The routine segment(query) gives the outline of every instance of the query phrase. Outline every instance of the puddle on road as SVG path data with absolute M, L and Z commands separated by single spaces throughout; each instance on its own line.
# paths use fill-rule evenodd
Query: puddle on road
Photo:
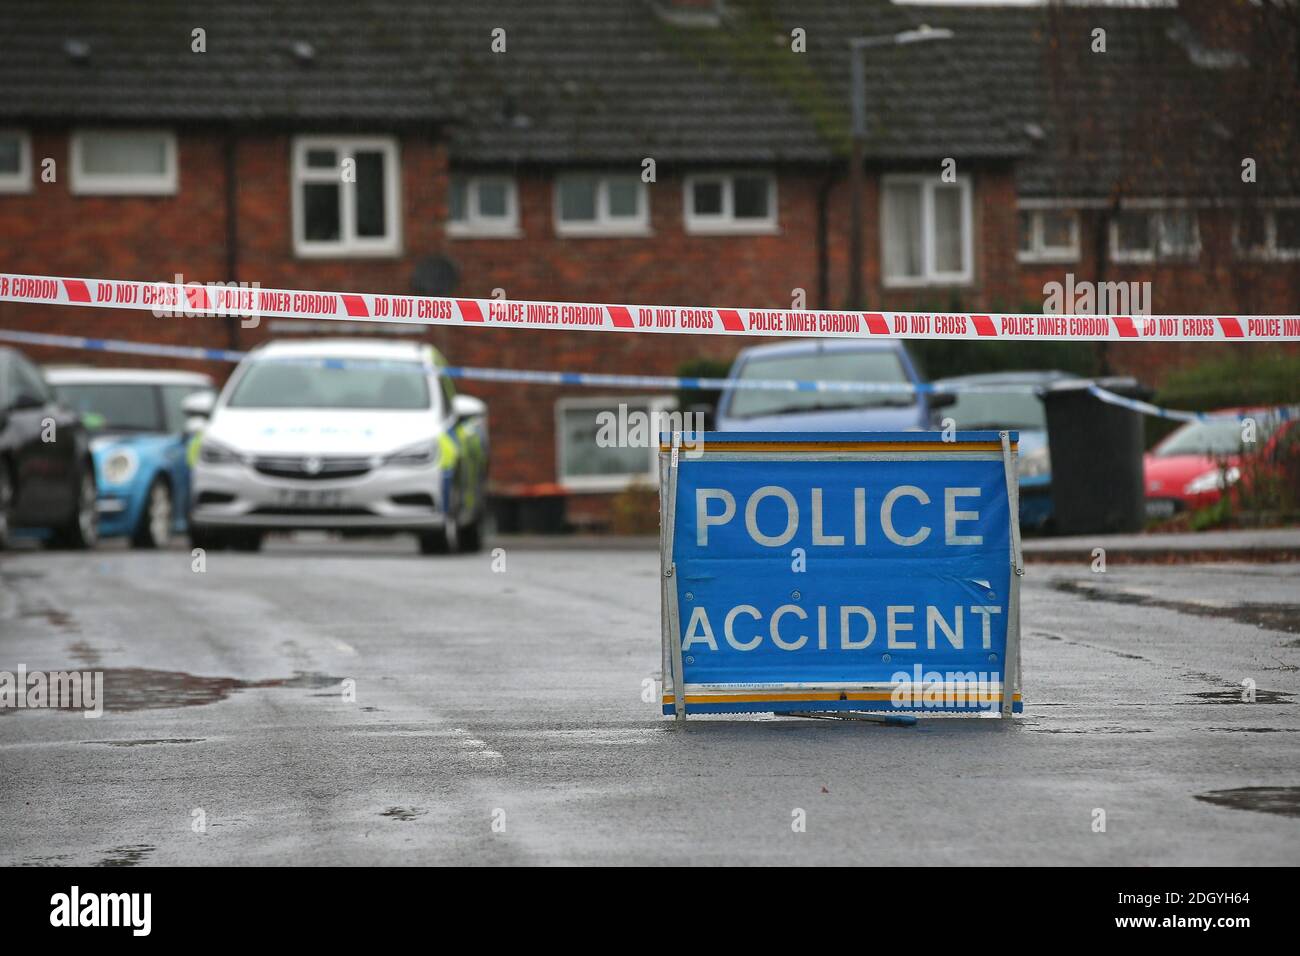
M 33 608 L 28 607 L 19 609 L 18 616 L 23 619 L 40 619 L 52 626 L 66 631 L 79 632 L 80 630 L 71 613 L 46 607 Z
M 67 647 L 68 652 L 74 659 L 87 668 L 97 669 L 102 660 L 102 656 L 99 650 L 85 641 L 79 641 Z
M 131 867 L 136 866 L 143 861 L 157 849 L 153 845 L 128 845 L 115 847 L 105 851 L 108 855 L 94 865 L 98 867 Z
M 135 668 L 109 668 L 102 670 L 104 711 L 115 713 L 200 706 L 218 702 L 241 690 L 271 688 L 304 688 L 313 689 L 341 686 L 342 678 L 315 673 L 299 672 L 292 677 L 252 681 L 226 677 L 200 676 L 182 672 Z M 19 708 L 0 708 L 0 715 L 27 711 Z
M 1260 727 L 1212 727 L 1207 729 L 1211 732 L 1236 733 L 1295 733 L 1300 732 L 1300 729 L 1290 728 Z
M 1242 603 L 1219 606 L 1195 602 L 1164 599 L 1151 595 L 1115 590 L 1069 580 L 1056 579 L 1050 584 L 1055 590 L 1087 599 L 1112 603 L 1160 608 L 1198 617 L 1225 618 L 1233 621 L 1283 633 L 1300 633 L 1300 605 L 1269 603 Z
M 1194 795 L 1195 799 L 1221 807 L 1270 813 L 1287 816 L 1300 817 L 1300 787 L 1244 787 L 1233 789 L 1213 791 Z
M 1029 733 L 1066 734 L 1138 734 L 1155 732 L 1149 728 L 1134 728 L 1119 726 L 1104 726 L 1092 728 L 1029 728 Z
M 410 807 L 390 807 L 378 815 L 404 822 L 408 822 L 425 815 L 428 811 L 422 808 Z
M 188 744 L 202 742 L 206 738 L 158 738 L 154 739 L 116 740 L 97 740 L 83 741 L 84 744 L 100 745 L 118 747 L 128 747 L 171 744 Z
M 0 581 L 6 582 L 24 580 L 36 580 L 46 578 L 46 573 L 41 571 L 31 570 L 4 569 L 6 570 L 0 570 Z
M 1285 692 L 1258 689 L 1254 690 L 1254 701 L 1243 699 L 1243 689 L 1239 687 L 1224 690 L 1196 692 L 1188 695 L 1209 703 L 1222 704 L 1294 704 L 1294 694 Z

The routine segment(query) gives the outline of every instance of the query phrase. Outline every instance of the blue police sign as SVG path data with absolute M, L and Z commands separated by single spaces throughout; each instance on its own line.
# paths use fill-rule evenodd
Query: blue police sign
M 1021 571 L 1015 468 L 1016 433 L 900 433 L 712 433 L 663 436 L 660 448 L 664 648 L 664 713 L 682 718 L 691 713 L 875 711 L 1019 712 L 1019 578 Z

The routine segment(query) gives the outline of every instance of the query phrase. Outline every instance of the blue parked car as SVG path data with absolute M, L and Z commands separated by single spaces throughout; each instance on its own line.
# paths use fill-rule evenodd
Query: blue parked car
M 189 489 L 189 469 L 186 458 L 187 425 L 181 402 L 192 393 L 213 390 L 213 381 L 204 374 L 175 371 L 62 367 L 47 369 L 46 376 L 62 403 L 77 412 L 91 434 L 91 450 L 96 473 L 100 537 L 129 536 L 134 547 L 151 548 L 166 547 L 173 534 L 185 532 Z
M 716 413 L 717 431 L 894 431 L 931 429 L 936 423 L 936 410 L 953 402 L 952 396 L 905 392 L 828 392 L 730 388 L 723 389 Z M 774 380 L 826 381 L 922 385 L 922 378 L 902 342 L 895 340 L 855 340 L 819 339 L 754 346 L 740 352 L 728 373 L 731 381 Z
M 1046 530 L 1050 527 L 1054 512 L 1051 483 L 1051 464 L 1046 415 L 1040 393 L 1054 382 L 1077 377 L 1061 371 L 1024 371 L 975 374 L 948 378 L 932 383 L 936 389 L 953 388 L 956 402 L 944 414 L 953 419 L 960 430 L 1017 430 L 1019 434 L 1019 456 L 1020 522 L 1023 530 Z M 962 391 L 963 386 L 977 389 Z

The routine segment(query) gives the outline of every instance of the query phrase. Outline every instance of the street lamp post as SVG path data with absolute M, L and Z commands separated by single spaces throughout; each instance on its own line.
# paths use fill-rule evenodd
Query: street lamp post
M 922 25 L 915 29 L 889 35 L 853 38 L 849 40 L 851 64 L 851 147 L 849 179 L 850 193 L 850 307 L 856 310 L 864 307 L 863 260 L 864 256 L 863 217 L 864 212 L 866 117 L 865 51 L 870 48 L 907 45 L 920 42 L 949 39 L 955 34 L 950 30 Z

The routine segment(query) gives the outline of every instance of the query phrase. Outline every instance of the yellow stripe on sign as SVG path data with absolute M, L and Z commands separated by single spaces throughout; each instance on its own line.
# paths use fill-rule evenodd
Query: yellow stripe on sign
M 892 700 L 893 691 L 863 692 L 786 692 L 762 694 L 686 694 L 686 704 L 713 703 L 752 703 L 814 701 L 869 701 L 876 702 Z M 964 697 L 968 699 L 978 697 L 990 702 L 1002 700 L 1001 691 L 980 695 L 973 692 L 960 694 L 954 690 L 942 695 L 946 698 Z M 675 695 L 663 694 L 662 701 L 663 705 L 675 704 Z M 1015 693 L 1012 701 L 1021 702 L 1021 694 Z
M 739 451 L 744 452 L 860 452 L 939 451 L 952 453 L 1002 451 L 1000 442 L 852 442 L 716 442 L 710 443 L 705 440 L 706 451 L 725 452 Z M 673 446 L 661 442 L 659 449 L 662 453 L 670 453 Z M 1012 442 L 1010 448 L 1017 449 L 1018 443 Z

